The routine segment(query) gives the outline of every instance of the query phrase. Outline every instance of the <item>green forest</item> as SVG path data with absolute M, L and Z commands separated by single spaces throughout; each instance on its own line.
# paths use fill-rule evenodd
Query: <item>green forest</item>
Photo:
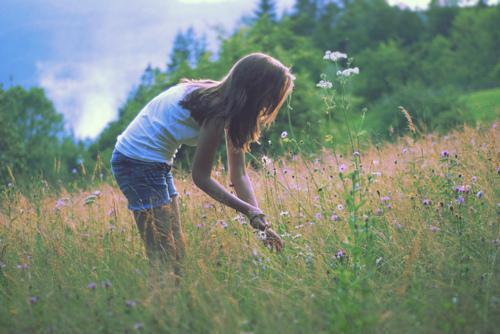
M 402 106 L 409 112 L 421 135 L 430 132 L 442 133 L 462 125 L 493 122 L 499 115 L 500 87 L 500 6 L 487 6 L 483 0 L 473 7 L 459 7 L 455 1 L 433 1 L 426 10 L 414 11 L 389 5 L 383 0 L 297 0 L 289 11 L 278 16 L 274 0 L 260 0 L 251 16 L 243 17 L 234 32 L 218 30 L 219 48 L 215 53 L 207 49 L 207 36 L 191 28 L 178 33 L 162 68 L 146 67 L 141 78 L 130 84 L 131 90 L 126 101 L 118 110 L 118 117 L 94 140 L 79 141 L 65 129 L 63 116 L 56 110 L 41 87 L 0 86 L 0 185 L 5 188 L 14 183 L 29 185 L 34 180 L 42 179 L 51 184 L 77 184 L 81 174 L 101 179 L 107 177 L 109 158 L 117 137 L 150 99 L 184 78 L 200 78 L 221 79 L 238 58 L 253 51 L 269 53 L 291 68 L 296 78 L 294 91 L 271 128 L 264 132 L 259 144 L 252 144 L 252 155 L 278 156 L 284 148 L 278 141 L 282 131 L 289 131 L 302 146 L 301 151 L 313 155 L 332 134 L 341 145 L 344 131 L 338 126 L 338 114 L 325 112 L 321 89 L 316 86 L 323 73 L 330 73 L 336 69 L 322 59 L 327 50 L 345 52 L 350 56 L 346 61 L 360 69 L 359 75 L 350 87 L 352 108 L 357 113 L 366 112 L 365 135 L 374 143 L 393 141 L 407 132 L 407 122 L 397 107 Z M 191 148 L 183 147 L 177 155 L 176 167 L 184 169 L 192 154 Z

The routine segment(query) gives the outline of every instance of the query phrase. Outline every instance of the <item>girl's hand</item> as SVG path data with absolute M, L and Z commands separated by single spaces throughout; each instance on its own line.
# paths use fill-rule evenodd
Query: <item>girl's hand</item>
M 250 224 L 252 227 L 259 231 L 259 238 L 263 241 L 264 245 L 272 250 L 279 252 L 283 249 L 283 242 L 280 236 L 271 228 L 271 224 L 266 221 L 264 213 L 261 212 L 249 214 Z
M 283 242 L 281 238 L 273 229 L 269 228 L 268 227 L 265 231 L 266 235 L 266 239 L 263 240 L 264 244 L 272 250 L 276 250 L 274 251 L 281 252 L 283 248 Z

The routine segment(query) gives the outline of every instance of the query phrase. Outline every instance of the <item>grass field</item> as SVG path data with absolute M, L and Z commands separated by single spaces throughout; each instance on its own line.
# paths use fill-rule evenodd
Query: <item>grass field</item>
M 478 91 L 479 92 L 472 93 L 463 97 L 465 104 L 470 112 L 474 115 L 473 119 L 480 122 L 488 123 L 492 122 L 497 119 L 500 115 L 500 87 L 491 89 Z
M 378 148 L 372 147 L 360 153 L 362 168 L 359 201 L 352 203 L 352 161 L 350 157 L 334 156 L 327 148 L 318 159 L 306 160 L 296 156 L 268 162 L 260 169 L 250 172 L 260 204 L 285 242 L 285 251 L 276 255 L 262 246 L 249 227 L 235 212 L 221 206 L 193 187 L 189 175 L 174 172 L 181 201 L 181 212 L 188 243 L 188 253 L 183 264 L 185 274 L 178 287 L 166 271 L 156 271 L 149 268 L 142 244 L 124 198 L 114 185 L 104 182 L 80 191 L 57 194 L 42 182 L 34 185 L 29 197 L 23 196 L 14 184 L 3 193 L 0 220 L 0 333 L 208 333 L 495 333 L 500 322 L 500 230 L 498 221 L 499 199 L 499 154 L 498 129 L 489 126 L 477 129 L 466 128 L 443 137 L 427 136 L 416 141 L 410 138 Z M 229 184 L 224 171 L 220 165 L 214 176 L 225 185 Z

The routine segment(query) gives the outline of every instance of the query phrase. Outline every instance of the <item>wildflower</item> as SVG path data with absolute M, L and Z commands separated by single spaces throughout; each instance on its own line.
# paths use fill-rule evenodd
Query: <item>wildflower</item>
M 104 280 L 106 281 L 102 281 L 101 285 L 102 287 L 107 289 L 112 287 L 112 283 L 108 280 Z
M 96 196 L 97 197 L 98 197 L 102 194 L 100 190 L 95 190 L 97 191 L 92 192 L 92 195 Z
M 376 259 L 375 264 L 378 266 L 381 262 L 383 259 L 383 257 L 380 257 Z
M 236 221 L 237 221 L 242 225 L 246 224 L 246 220 L 244 216 L 242 214 L 238 214 L 237 216 L 232 219 Z
M 355 68 L 349 68 L 341 71 L 337 71 L 337 76 L 349 77 L 350 76 L 355 74 L 359 74 L 359 68 L 357 67 L 353 67 Z
M 289 216 L 289 211 L 281 211 L 280 214 L 280 216 Z
M 19 269 L 23 271 L 27 269 L 28 268 L 28 264 L 27 263 L 23 263 L 21 264 L 17 264 L 17 269 Z
M 456 200 L 456 201 L 459 205 L 464 203 L 465 201 L 464 197 L 463 196 L 459 196 Z
M 218 225 L 224 229 L 225 229 L 229 226 L 228 225 L 225 221 L 221 220 L 217 220 L 216 223 Z
M 403 228 L 403 226 L 399 223 L 397 221 L 393 221 L 393 224 L 396 228 L 397 229 L 399 230 Z
M 288 135 L 287 131 L 283 131 L 281 134 L 281 138 L 284 139 L 288 137 Z
M 143 328 L 144 330 L 144 325 L 141 323 L 135 323 L 134 325 L 134 329 L 138 331 L 142 330 Z
M 38 302 L 39 298 L 37 296 L 33 296 L 29 298 L 30 305 L 31 304 L 36 304 Z
M 477 182 L 477 177 L 476 176 L 472 176 L 471 179 L 472 182 L 475 183 Z
M 319 220 L 322 218 L 322 214 L 319 212 L 315 214 L 315 218 Z
M 201 228 L 204 227 L 204 224 L 200 223 L 196 225 L 197 228 Z
M 265 155 L 263 155 L 261 159 L 261 160 L 264 165 L 268 165 L 272 163 L 272 159 L 268 157 Z
M 484 193 L 482 191 L 478 191 L 476 195 L 476 197 L 480 199 L 481 198 L 483 197 Z
M 135 302 L 137 301 L 131 300 L 127 300 L 126 302 L 126 306 L 130 308 L 131 308 L 135 307 L 137 303 Z
M 69 198 L 61 198 L 57 200 L 55 205 L 55 209 L 58 210 L 62 207 L 66 205 L 67 201 L 69 201 Z
M 344 206 L 342 204 L 338 204 L 337 207 L 337 208 L 339 211 L 343 211 L 344 210 Z
M 379 165 L 379 160 L 374 160 L 372 161 L 373 165 Z
M 441 153 L 441 157 L 446 158 L 444 157 L 449 157 L 449 151 L 445 150 L 444 149 Z
M 7 186 L 9 187 L 7 188 L 12 188 L 13 187 L 13 183 L 11 182 L 9 182 Z
M 212 203 L 206 202 L 203 203 L 203 208 L 208 209 L 215 208 L 215 207 Z
M 344 259 L 346 257 L 346 253 L 345 250 L 341 249 L 339 249 L 335 254 L 335 258 L 339 260 Z
M 72 174 L 77 174 L 77 169 L 75 168 L 72 169 Z
M 347 59 L 347 54 L 341 52 L 335 51 L 333 52 L 329 50 L 327 50 L 323 58 L 325 60 L 330 60 L 335 62 L 340 59 Z
M 87 288 L 91 290 L 95 290 L 96 288 L 96 284 L 94 282 L 90 282 L 87 286 Z
M 429 227 L 430 231 L 435 232 L 436 232 L 440 230 L 440 228 L 432 225 Z
M 427 206 L 431 205 L 431 200 L 426 198 L 426 200 L 425 198 L 422 202 L 423 205 Z
M 325 80 L 321 80 L 315 85 L 319 88 L 325 89 L 329 89 L 333 88 L 333 86 L 332 82 Z
M 408 150 L 407 148 L 403 148 L 402 151 L 403 154 L 407 154 Z
M 263 241 L 267 239 L 267 237 L 266 232 L 262 231 L 258 231 L 257 234 L 257 239 Z
M 353 156 L 358 157 L 360 156 L 360 153 L 357 151 L 356 150 L 353 154 Z
M 340 220 L 340 217 L 334 213 L 333 213 L 330 218 L 332 221 L 336 222 Z
M 339 165 L 339 171 L 340 173 L 344 173 L 347 169 L 347 166 L 346 165 L 342 163 L 342 164 Z
M 382 197 L 381 200 L 382 202 L 386 202 L 390 200 L 390 197 L 386 196 Z

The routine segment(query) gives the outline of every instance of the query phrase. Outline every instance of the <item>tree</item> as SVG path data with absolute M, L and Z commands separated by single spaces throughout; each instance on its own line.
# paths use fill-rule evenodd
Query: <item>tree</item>
M 256 19 L 260 19 L 265 16 L 266 17 L 272 22 L 276 21 L 277 17 L 276 12 L 276 5 L 274 0 L 260 0 L 257 8 L 255 12 Z

